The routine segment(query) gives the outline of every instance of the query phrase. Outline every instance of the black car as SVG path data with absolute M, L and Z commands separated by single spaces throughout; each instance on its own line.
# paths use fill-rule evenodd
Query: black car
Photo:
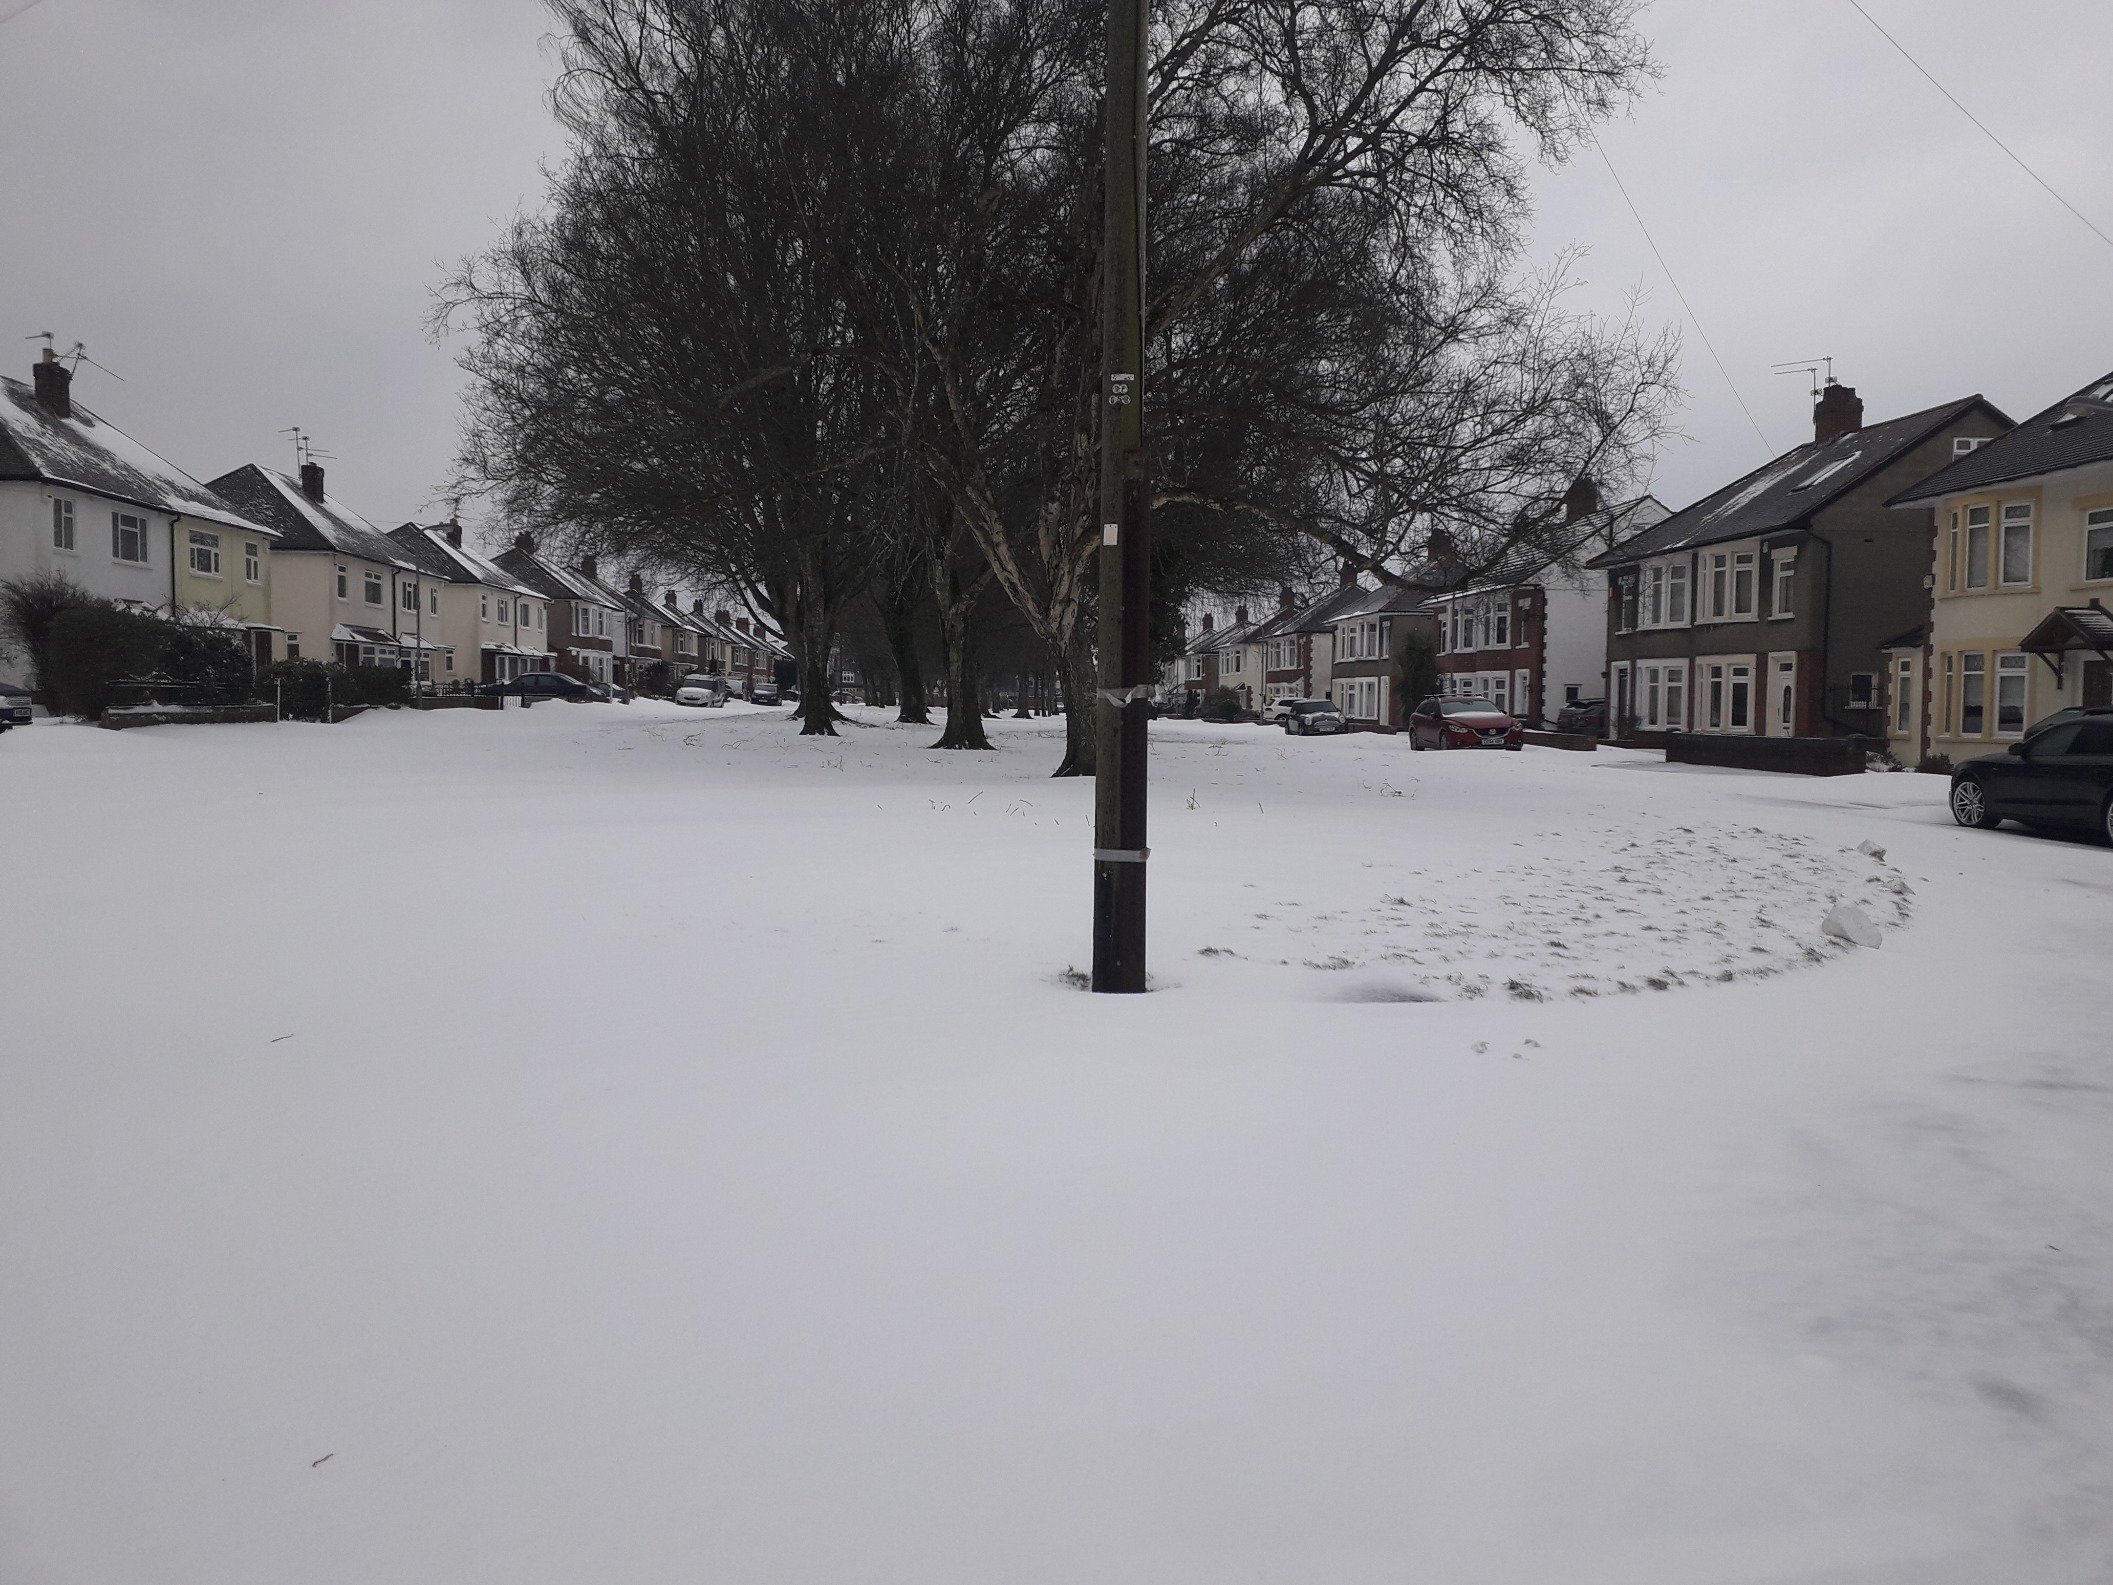
M 517 696 L 529 702 L 546 699 L 567 699 L 582 702 L 607 702 L 611 697 L 610 690 L 605 686 L 552 671 L 523 672 L 510 680 L 483 685 L 478 691 L 485 696 Z
M 1606 730 L 1606 701 L 1602 699 L 1581 699 L 1563 705 L 1554 723 L 1556 732 L 1603 737 Z
M 1986 829 L 2008 818 L 2027 826 L 2092 830 L 2113 842 L 2113 709 L 2100 707 L 2061 716 L 2042 724 L 2003 754 L 1979 757 L 1957 766 L 1952 775 L 1949 807 L 1960 825 Z
M 0 683 L 0 734 L 14 726 L 28 726 L 32 718 L 32 699 L 29 691 L 4 683 Z
M 1291 703 L 1284 716 L 1283 727 L 1287 735 L 1341 734 L 1350 730 L 1347 722 L 1333 702 L 1322 700 L 1298 700 Z

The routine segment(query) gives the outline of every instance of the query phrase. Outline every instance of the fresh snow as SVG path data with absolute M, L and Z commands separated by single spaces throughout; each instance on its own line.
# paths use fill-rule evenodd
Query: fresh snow
M 1050 779 L 1055 724 L 993 721 L 996 754 L 943 753 L 872 711 L 834 740 L 799 740 L 782 712 L 640 704 L 102 732 L 45 722 L 0 738 L 0 1207 L 0 1580 L 30 1582 L 910 1585 L 1734 1585 L 2081 1585 L 2113 1577 L 2113 1060 L 2104 996 L 2113 853 L 2085 843 L 1955 829 L 1936 777 L 1804 779 L 1666 765 L 1638 753 L 1410 754 L 1403 738 L 1290 739 L 1258 728 L 1154 723 L 1153 995 L 1086 996 L 1091 788 Z M 1842 904 L 1885 927 L 1877 953 L 1822 933 Z

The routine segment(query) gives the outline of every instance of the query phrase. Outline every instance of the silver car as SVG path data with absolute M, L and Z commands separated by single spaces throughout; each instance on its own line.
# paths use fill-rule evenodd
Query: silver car
M 698 707 L 719 707 L 724 705 L 728 696 L 727 684 L 723 677 L 695 674 L 684 678 L 675 691 L 674 700 L 679 704 Z
M 1291 702 L 1283 720 L 1284 729 L 1288 735 L 1308 735 L 1339 734 L 1349 730 L 1348 722 L 1332 702 L 1321 700 L 1297 700 Z

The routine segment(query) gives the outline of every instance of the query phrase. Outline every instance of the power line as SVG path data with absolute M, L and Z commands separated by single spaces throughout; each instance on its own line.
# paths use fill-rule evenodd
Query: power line
M 1592 140 L 1595 148 L 1627 205 L 1686 313 L 1765 450 L 1766 457 L 1776 456 L 1777 449 L 1762 429 L 1714 346 L 1625 186 L 1595 135 Z
M 2113 238 L 2045 180 L 1910 54 L 1864 7 L 1859 0 L 1848 0 L 1852 7 L 1921 75 L 2027 175 L 2107 245 L 2113 248 Z

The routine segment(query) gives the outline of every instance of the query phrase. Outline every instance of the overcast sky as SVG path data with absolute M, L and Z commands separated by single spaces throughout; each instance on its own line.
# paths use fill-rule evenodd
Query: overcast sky
M 299 423 L 330 453 L 331 492 L 383 524 L 435 514 L 457 431 L 455 349 L 426 339 L 429 294 L 444 265 L 488 241 L 500 221 L 540 193 L 539 164 L 561 153 L 544 98 L 553 67 L 538 0 L 35 0 L 0 0 L 0 214 L 0 369 L 26 375 L 36 331 L 52 330 L 125 378 L 83 368 L 80 398 L 189 471 L 206 478 L 248 461 L 290 464 L 282 429 Z M 1828 354 L 1874 420 L 1979 390 L 2018 419 L 2113 366 L 2113 252 L 2006 159 L 1843 0 L 1659 0 L 1643 18 L 1666 75 L 1601 141 L 1774 450 L 1809 437 L 1808 388 L 1769 365 Z M 1864 0 L 1869 11 L 2054 187 L 2113 234 L 2113 170 L 2103 132 L 2113 10 L 2101 0 Z M 1614 311 L 1639 287 L 1648 318 L 1681 326 L 1688 402 L 1654 488 L 1676 508 L 1753 466 L 1766 454 L 1595 153 L 1542 178 L 1536 253 L 1583 247 L 1579 303 Z

